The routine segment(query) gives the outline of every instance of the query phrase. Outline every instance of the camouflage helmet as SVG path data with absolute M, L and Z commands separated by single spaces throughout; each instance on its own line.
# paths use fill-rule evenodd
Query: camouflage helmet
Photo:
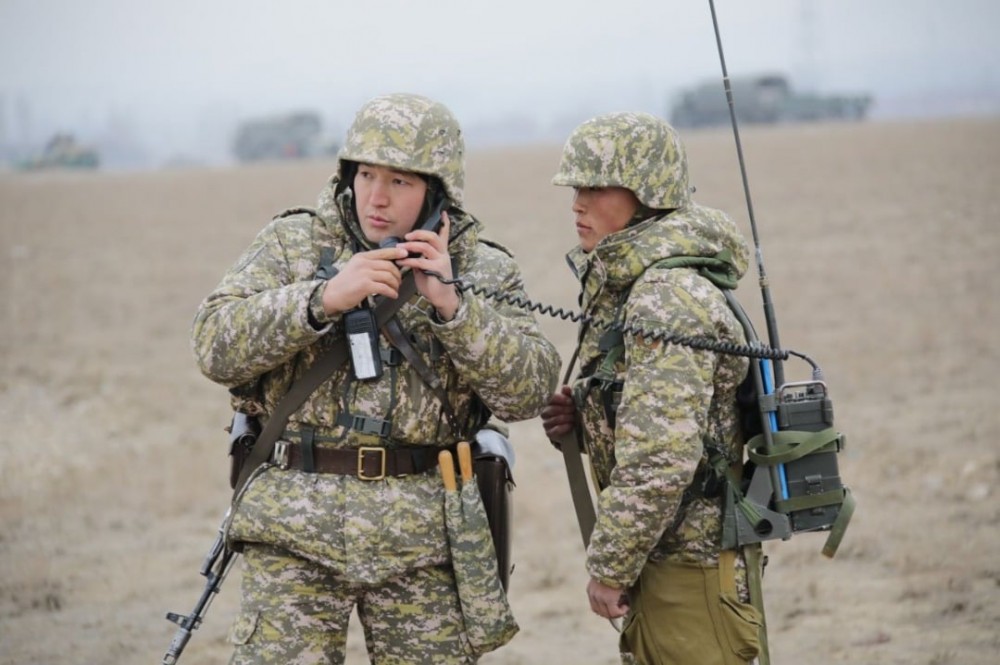
M 451 201 L 458 206 L 462 204 L 464 185 L 464 139 L 458 122 L 449 110 L 442 104 L 418 95 L 398 93 L 372 98 L 359 109 L 347 133 L 346 140 L 338 155 L 339 159 L 389 167 L 434 176 L 441 180 Z M 338 175 L 343 176 L 343 163 L 338 168 Z
M 558 172 L 552 180 L 553 185 L 579 187 L 622 187 L 632 191 L 641 203 L 652 209 L 674 209 L 684 207 L 690 203 L 687 160 L 683 146 L 677 132 L 666 121 L 646 113 L 616 112 L 598 116 L 579 125 L 571 134 L 564 147 Z

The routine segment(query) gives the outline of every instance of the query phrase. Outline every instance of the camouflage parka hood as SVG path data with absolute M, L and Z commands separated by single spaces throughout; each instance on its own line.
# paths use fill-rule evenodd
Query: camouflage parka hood
M 750 255 L 748 245 L 732 219 L 725 212 L 693 203 L 667 214 L 651 218 L 607 236 L 588 254 L 577 247 L 566 256 L 576 276 L 583 281 L 585 300 L 589 301 L 598 289 L 607 288 L 614 290 L 626 289 L 652 264 L 670 257 L 698 257 L 723 259 L 728 266 L 729 276 L 735 280 L 741 278 L 747 269 Z

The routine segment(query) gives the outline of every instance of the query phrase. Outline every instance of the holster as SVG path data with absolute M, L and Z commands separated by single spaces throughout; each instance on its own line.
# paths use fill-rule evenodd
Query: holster
M 235 489 L 241 470 L 256 442 L 261 430 L 260 422 L 255 417 L 236 410 L 229 428 L 230 436 L 230 487 Z
M 515 486 L 508 458 L 494 447 L 485 445 L 479 440 L 473 448 L 474 471 L 489 524 L 496 553 L 500 580 L 505 592 L 508 588 L 510 575 L 513 569 L 511 557 L 511 529 L 513 510 L 512 492 Z

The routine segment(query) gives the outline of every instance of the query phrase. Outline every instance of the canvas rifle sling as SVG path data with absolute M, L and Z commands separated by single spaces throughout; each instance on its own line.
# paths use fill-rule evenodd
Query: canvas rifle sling
M 347 361 L 349 354 L 346 339 L 340 339 L 323 353 L 290 388 L 270 415 L 240 473 L 234 489 L 233 498 L 238 497 L 244 485 L 252 472 L 271 457 L 274 447 L 289 418 L 305 401 L 322 384 L 341 366 Z M 416 291 L 415 280 L 411 270 L 403 278 L 399 288 L 398 298 L 394 299 L 379 297 L 374 308 L 374 314 L 377 326 L 381 329 L 412 296 Z
M 576 515 L 585 551 L 588 546 L 596 521 L 596 513 L 583 464 L 581 447 L 582 433 L 578 414 L 574 409 L 574 422 L 570 431 L 563 435 L 556 441 L 562 453 Z M 574 369 L 579 350 L 577 345 L 561 383 L 567 385 Z

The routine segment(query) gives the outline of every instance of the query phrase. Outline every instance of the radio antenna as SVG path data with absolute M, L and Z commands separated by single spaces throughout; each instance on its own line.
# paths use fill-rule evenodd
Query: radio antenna
M 714 0 L 709 0 L 712 18 L 723 78 L 723 82 L 732 125 L 739 165 L 754 245 L 759 285 L 761 292 L 769 345 L 777 350 L 781 348 L 774 309 L 763 261 L 763 255 L 759 239 L 738 126 L 733 95 L 725 59 Z M 784 376 L 782 362 L 776 358 L 773 362 L 773 372 L 776 387 L 784 384 Z

